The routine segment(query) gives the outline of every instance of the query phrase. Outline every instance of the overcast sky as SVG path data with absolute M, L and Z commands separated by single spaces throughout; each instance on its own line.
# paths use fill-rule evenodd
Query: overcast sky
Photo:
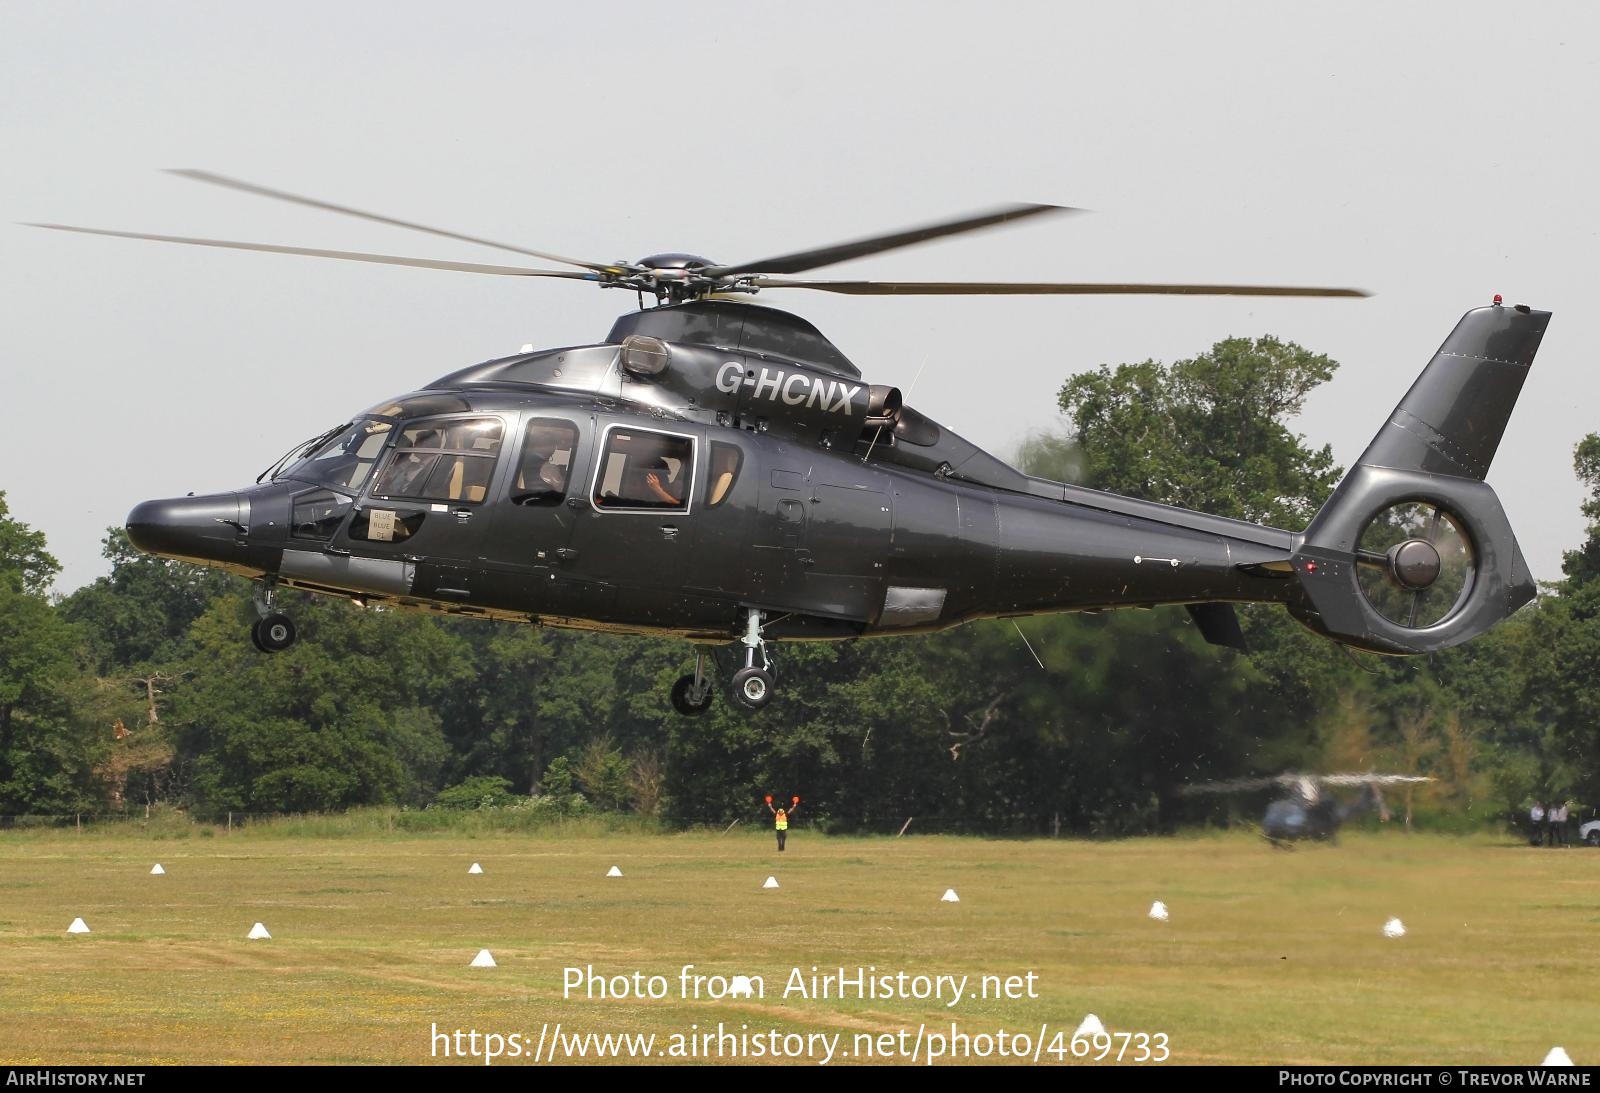
M 1296 427 L 1350 463 L 1463 312 L 1499 294 L 1556 313 L 1490 475 L 1537 577 L 1551 580 L 1584 531 L 1571 447 L 1600 424 L 1593 310 L 1600 297 L 1600 193 L 1594 135 L 1600 108 L 1600 6 L 1487 4 L 719 3 L 82 3 L 0 0 L 0 401 L 12 439 L 0 447 L 0 484 L 16 517 L 46 532 L 67 592 L 104 572 L 99 540 L 139 499 L 240 488 L 293 443 L 460 366 L 518 349 L 598 341 L 634 298 L 576 283 L 499 278 L 66 235 L 16 225 L 25 220 L 496 263 L 510 255 L 194 184 L 159 169 L 191 166 L 537 249 L 607 261 L 681 249 L 730 263 L 884 231 L 1017 200 L 1081 206 L 1094 213 L 943 241 L 815 272 L 841 278 L 1257 282 L 1363 286 L 1371 300 L 1125 298 L 898 299 L 769 292 L 760 300 L 808 316 L 874 381 L 899 384 L 917 408 L 1003 455 L 1028 431 L 1060 426 L 1054 398 L 1065 376 L 1109 362 L 1192 357 L 1226 336 L 1276 334 L 1342 362 Z

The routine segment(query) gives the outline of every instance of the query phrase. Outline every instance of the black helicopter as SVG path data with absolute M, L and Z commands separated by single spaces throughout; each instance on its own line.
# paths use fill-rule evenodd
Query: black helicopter
M 640 302 L 600 343 L 526 352 L 470 366 L 370 409 L 291 450 L 248 488 L 141 503 L 127 517 L 128 537 L 142 551 L 226 569 L 257 581 L 255 645 L 266 653 L 289 648 L 297 632 L 274 598 L 281 585 L 373 605 L 613 632 L 679 635 L 695 645 L 694 670 L 674 684 L 672 703 L 685 716 L 704 712 L 713 697 L 708 651 L 730 678 L 731 698 L 750 710 L 767 704 L 776 683 L 769 643 L 932 632 L 984 617 L 1183 604 L 1209 643 L 1244 647 L 1233 602 L 1279 602 L 1308 627 L 1348 646 L 1389 654 L 1421 654 L 1469 640 L 1532 599 L 1536 588 L 1496 496 L 1483 479 L 1551 315 L 1496 303 L 1467 312 L 1307 530 L 1281 530 L 1027 476 L 904 403 L 897 388 L 867 383 L 856 366 L 803 318 L 733 298 L 784 287 L 852 294 L 1176 294 L 1362 297 L 1359 290 L 1245 285 L 817 281 L 791 275 L 859 257 L 1025 218 L 1076 210 L 1026 204 L 842 244 L 725 266 L 690 254 L 658 254 L 633 262 L 595 263 L 492 242 L 188 169 L 194 180 L 571 266 L 550 270 L 38 224 L 91 234 L 499 275 L 572 279 L 637 292 Z
M 1325 775 L 1288 773 L 1275 776 L 1209 783 L 1184 788 L 1185 794 L 1246 792 L 1276 786 L 1286 791 L 1268 804 L 1260 824 L 1261 834 L 1275 846 L 1281 847 L 1303 839 L 1336 841 L 1339 828 L 1352 817 L 1376 811 L 1385 822 L 1390 818 L 1380 790 L 1381 786 L 1432 782 L 1432 777 L 1368 773 Z M 1342 801 L 1323 789 L 1334 786 L 1362 786 L 1362 794 L 1354 801 Z

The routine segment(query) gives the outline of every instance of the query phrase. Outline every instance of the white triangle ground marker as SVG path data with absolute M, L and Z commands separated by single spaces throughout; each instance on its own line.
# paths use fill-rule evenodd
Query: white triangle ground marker
M 76 917 L 69 926 L 67 930 L 68 934 L 86 934 L 91 932 L 90 929 L 81 917 Z
M 779 883 L 774 876 L 769 876 L 763 884 L 763 889 L 775 889 L 780 887 Z
M 496 963 L 488 949 L 481 949 L 470 963 L 470 967 L 497 967 Z
M 150 875 L 164 875 L 165 871 L 163 867 L 160 863 L 156 863 L 150 871 Z
M 1541 1065 L 1546 1066 L 1570 1066 L 1574 1065 L 1571 1059 L 1562 1046 L 1554 1046 L 1544 1059 Z
M 470 874 L 482 874 L 484 871 L 479 863 L 475 862 L 469 867 L 467 872 Z
M 1093 1013 L 1089 1013 L 1080 1024 L 1074 1033 L 1074 1038 L 1082 1037 L 1087 1038 L 1097 1034 L 1104 1035 L 1106 1030 L 1099 1018 Z
M 959 898 L 953 888 L 946 890 L 941 899 L 942 902 L 959 902 Z
M 1148 913 L 1149 918 L 1160 921 L 1167 921 L 1169 918 L 1169 913 L 1164 902 L 1157 900 L 1152 904 Z
M 1383 931 L 1384 937 L 1395 938 L 1399 938 L 1405 935 L 1406 929 L 1401 920 L 1396 917 L 1392 917 L 1384 924 Z
M 270 934 L 262 922 L 256 922 L 248 934 L 246 939 L 271 939 Z
M 613 865 L 608 871 L 606 875 L 608 877 L 622 877 L 623 875 L 619 867 Z

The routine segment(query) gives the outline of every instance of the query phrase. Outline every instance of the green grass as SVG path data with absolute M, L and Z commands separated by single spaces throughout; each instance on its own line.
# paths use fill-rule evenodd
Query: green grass
M 941 837 L 829 838 L 798 829 L 781 857 L 765 833 L 617 834 L 586 824 L 523 833 L 293 835 L 271 824 L 197 839 L 123 829 L 19 833 L 0 836 L 0 1064 L 432 1063 L 431 1027 L 538 1037 L 546 1022 L 568 1033 L 656 1033 L 659 1048 L 691 1027 L 836 1034 L 849 1052 L 857 1035 L 928 1031 L 1014 1032 L 1063 1038 L 1091 1011 L 1113 1032 L 1166 1033 L 1173 1063 L 1536 1064 L 1558 1043 L 1581 1065 L 1600 1061 L 1600 852 L 1529 849 L 1502 839 L 1364 834 L 1284 853 L 1244 835 L 1092 842 Z M 813 968 L 970 977 L 968 997 L 952 1008 L 932 1000 L 782 997 L 791 970 Z M 663 975 L 671 989 L 665 1000 L 563 997 L 564 969 L 592 967 L 604 976 Z M 679 998 L 682 965 L 706 975 L 762 975 L 765 999 Z M 1038 998 L 973 998 L 982 975 L 1021 976 L 1034 973 Z M 1392 915 L 1405 921 L 1406 937 L 1385 939 L 1381 926 Z M 467 966 L 482 947 L 499 963 L 492 970 Z M 1164 924 L 1145 914 L 1158 898 L 1172 914 Z M 245 940 L 254 921 L 266 924 L 272 940 Z M 93 929 L 86 937 L 65 933 L 75 915 Z

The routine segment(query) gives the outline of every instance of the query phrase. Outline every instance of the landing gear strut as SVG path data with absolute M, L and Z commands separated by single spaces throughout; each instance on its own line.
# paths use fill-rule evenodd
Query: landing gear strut
M 283 651 L 291 647 L 297 639 L 297 629 L 289 617 L 277 611 L 275 607 L 275 580 L 267 577 L 258 584 L 253 597 L 255 607 L 260 618 L 252 625 L 250 633 L 252 643 L 260 652 L 271 653 Z
M 704 651 L 697 648 L 695 656 L 695 669 L 693 673 L 680 677 L 673 686 L 670 701 L 679 714 L 687 717 L 698 716 L 708 709 L 715 693 L 710 676 L 704 672 Z
M 730 686 L 731 697 L 736 704 L 750 710 L 759 710 L 771 700 L 776 682 L 771 661 L 766 652 L 766 643 L 761 634 L 762 611 L 747 608 L 746 633 L 740 640 L 743 647 L 743 666 L 733 673 Z

